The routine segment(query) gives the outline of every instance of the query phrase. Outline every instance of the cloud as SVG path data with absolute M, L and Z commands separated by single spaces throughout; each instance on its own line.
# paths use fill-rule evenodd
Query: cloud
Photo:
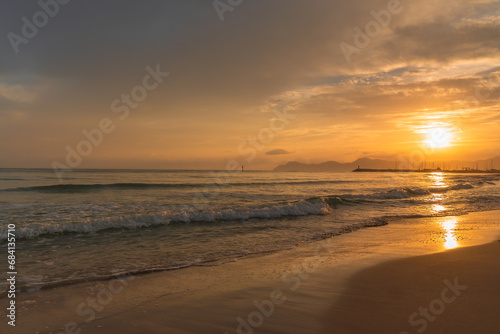
M 294 152 L 290 152 L 284 149 L 276 149 L 269 151 L 264 154 L 269 155 L 281 155 L 290 154 Z
M 0 141 L 17 143 L 16 149 L 0 148 L 0 156 L 9 161 L 19 161 L 24 166 L 49 167 L 52 160 L 65 157 L 64 147 L 81 141 L 83 129 L 92 129 L 104 117 L 112 118 L 118 127 L 84 163 L 81 167 L 104 166 L 120 166 L 99 157 L 113 156 L 114 161 L 135 161 L 158 154 L 170 158 L 164 167 L 179 167 L 194 156 L 207 160 L 206 168 L 218 168 L 236 154 L 239 143 L 254 135 L 274 117 L 273 111 L 285 106 L 298 117 L 274 138 L 273 147 L 293 147 L 308 159 L 317 154 L 321 159 L 366 151 L 391 154 L 395 152 L 378 152 L 379 148 L 392 145 L 387 133 L 405 131 L 416 113 L 453 112 L 480 84 L 481 76 L 494 71 L 499 59 L 499 1 L 438 0 L 402 1 L 404 9 L 348 63 L 339 47 L 340 42 L 354 43 L 355 27 L 364 28 L 373 18 L 370 12 L 386 9 L 388 0 L 317 0 L 312 3 L 301 0 L 254 0 L 227 12 L 226 21 L 220 22 L 211 1 L 110 0 L 74 2 L 61 6 L 58 14 L 15 54 L 7 38 L 0 39 L 0 95 Z M 159 64 L 172 75 L 146 98 L 124 123 L 110 111 L 110 103 L 142 82 L 146 66 Z M 31 18 L 39 9 L 38 2 L 7 2 L 0 14 L 0 35 L 21 31 L 23 17 Z M 479 127 L 498 114 L 498 89 L 472 107 L 467 122 Z M 268 151 L 267 156 L 293 153 L 282 149 Z M 38 140 L 47 137 L 56 138 L 49 143 Z M 200 149 L 202 142 L 210 143 L 209 148 Z M 491 137 L 499 138 L 492 129 Z

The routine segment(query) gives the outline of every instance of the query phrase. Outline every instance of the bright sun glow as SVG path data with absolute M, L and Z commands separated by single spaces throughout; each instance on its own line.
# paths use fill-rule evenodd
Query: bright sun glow
M 451 144 L 452 139 L 452 135 L 449 129 L 443 128 L 431 128 L 426 131 L 427 133 L 427 138 L 425 142 L 429 147 L 436 148 L 442 148 L 449 147 Z
M 457 223 L 456 219 L 451 218 L 442 222 L 441 225 L 445 232 L 445 234 L 444 239 L 445 237 L 444 248 L 446 249 L 450 249 L 455 248 L 459 246 L 455 230 Z

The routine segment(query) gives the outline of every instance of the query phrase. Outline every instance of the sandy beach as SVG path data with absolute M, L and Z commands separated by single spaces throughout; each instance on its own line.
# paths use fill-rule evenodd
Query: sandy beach
M 497 264 L 500 253 L 500 240 L 486 245 L 461 248 L 441 253 L 393 261 L 366 269 L 356 274 L 350 279 L 348 287 L 326 316 L 324 333 L 398 333 L 402 334 L 413 333 L 497 333 L 500 323 L 498 316 L 500 312 L 500 305 L 497 298 L 500 292 L 500 270 Z
M 97 1 L 37 0 L 1 2 L 0 118 L 0 334 L 428 334 L 500 334 L 500 272 L 498 261 L 500 254 L 500 0 L 453 1 L 437 0 L 327 0 Z
M 5 322 L 0 325 L 2 333 L 320 333 L 422 333 L 449 333 L 494 333 L 499 324 L 495 317 L 499 310 L 496 300 L 499 292 L 500 272 L 496 264 L 500 253 L 498 210 L 455 217 L 423 218 L 410 225 L 403 220 L 381 227 L 366 229 L 304 245 L 269 255 L 245 259 L 216 266 L 204 266 L 138 276 L 120 277 L 110 281 L 90 282 L 19 294 L 17 302 L 18 317 L 16 328 L 8 327 Z M 419 307 L 430 308 L 428 319 L 420 313 Z M 408 318 L 417 312 L 411 324 Z

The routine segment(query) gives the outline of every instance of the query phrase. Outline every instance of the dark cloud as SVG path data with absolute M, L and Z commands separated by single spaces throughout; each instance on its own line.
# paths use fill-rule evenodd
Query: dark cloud
M 293 104 L 307 117 L 292 127 L 304 127 L 277 136 L 308 135 L 330 133 L 317 130 L 329 122 L 339 125 L 336 131 L 354 128 L 370 128 L 370 117 L 411 112 L 411 108 L 421 108 L 441 102 L 447 107 L 469 90 L 465 86 L 474 84 L 475 77 L 456 79 L 461 69 L 453 69 L 454 62 L 476 61 L 485 58 L 498 59 L 499 44 L 498 1 L 464 1 L 424 0 L 417 2 L 403 2 L 404 10 L 348 64 L 339 47 L 340 42 L 352 43 L 355 26 L 362 27 L 373 18 L 369 11 L 387 8 L 387 0 L 313 0 L 245 1 L 220 22 L 211 1 L 198 0 L 180 1 L 146 0 L 73 1 L 59 7 L 59 12 L 15 55 L 7 37 L 8 32 L 20 33 L 23 17 L 31 18 L 40 8 L 37 1 L 4 1 L 0 8 L 0 141 L 16 142 L 16 153 L 7 143 L 0 147 L 0 156 L 10 161 L 23 161 L 24 165 L 47 166 L 54 159 L 64 155 L 64 147 L 79 141 L 81 130 L 93 127 L 104 117 L 112 117 L 109 103 L 141 82 L 146 66 L 159 64 L 172 75 L 148 96 L 127 122 L 122 124 L 86 162 L 104 156 L 147 154 L 151 161 L 163 153 L 170 160 L 186 161 L 188 153 L 196 157 L 201 142 L 210 143 L 212 160 L 224 160 L 221 152 L 234 151 L 238 144 L 267 124 L 273 116 L 265 107 L 274 103 Z M 367 124 L 347 126 L 354 115 Z M 414 78 L 428 74 L 430 78 L 439 72 L 436 77 L 425 82 Z M 497 95 L 493 94 L 481 104 L 491 103 Z M 477 70 L 488 74 L 493 66 Z M 450 72 L 443 74 L 438 71 L 449 67 Z M 297 100 L 294 94 L 308 92 Z M 285 146 L 292 143 L 272 143 Z

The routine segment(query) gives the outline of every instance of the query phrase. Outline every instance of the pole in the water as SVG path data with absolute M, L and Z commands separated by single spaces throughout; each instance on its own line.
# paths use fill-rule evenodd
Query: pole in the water
M 243 173 L 244 169 L 244 166 L 242 165 L 241 170 Z

